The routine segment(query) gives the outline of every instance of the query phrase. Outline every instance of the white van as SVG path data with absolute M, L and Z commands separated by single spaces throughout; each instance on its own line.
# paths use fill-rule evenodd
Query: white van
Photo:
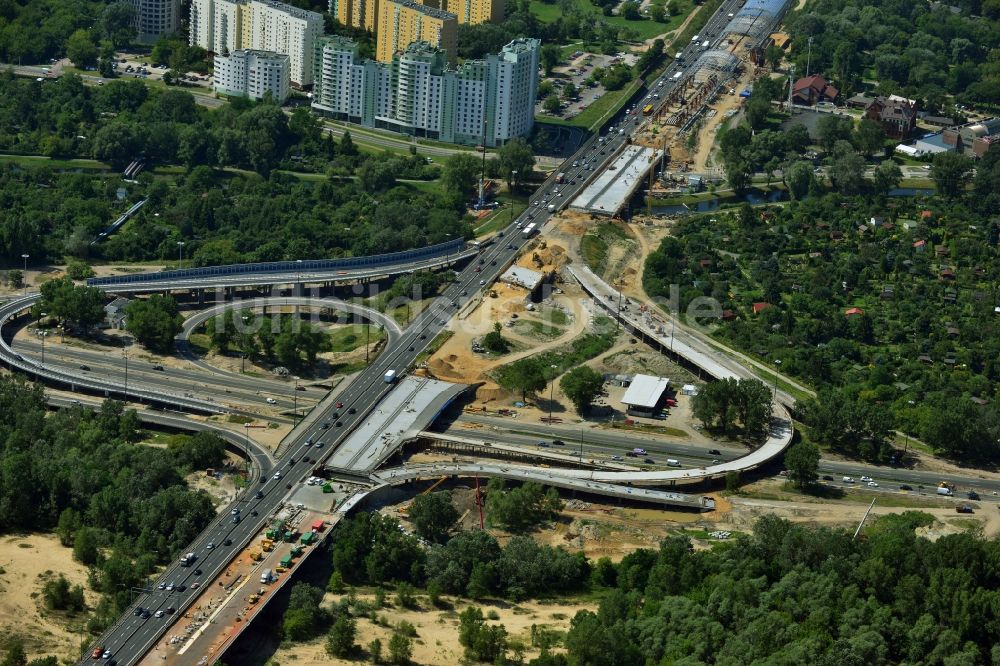
M 681 465 L 679 461 L 675 459 L 667 459 L 667 465 L 671 467 L 680 467 Z
M 691 42 L 693 42 L 693 43 L 698 41 L 700 36 L 696 34 L 692 37 Z

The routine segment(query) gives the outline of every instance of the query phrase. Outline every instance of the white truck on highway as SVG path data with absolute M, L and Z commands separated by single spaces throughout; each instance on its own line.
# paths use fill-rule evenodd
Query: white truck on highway
M 191 566 L 195 561 L 197 559 L 197 555 L 193 552 L 189 552 L 183 556 L 180 560 L 180 567 L 186 567 Z
M 386 372 L 384 376 L 384 382 L 388 384 L 394 383 L 396 378 L 396 372 L 394 369 Z

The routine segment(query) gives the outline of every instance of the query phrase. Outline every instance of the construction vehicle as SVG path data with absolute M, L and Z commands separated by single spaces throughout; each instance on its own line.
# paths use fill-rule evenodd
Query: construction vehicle
M 293 563 L 293 557 L 290 553 L 281 559 L 280 563 L 281 567 L 286 568 L 286 569 L 291 567 Z
M 315 541 L 316 537 L 316 533 L 311 531 L 303 534 L 300 540 L 301 543 L 305 545 L 311 545 Z
M 304 551 L 304 546 L 294 546 L 290 552 L 291 557 L 298 557 L 302 555 Z
M 262 540 L 261 547 L 264 552 L 271 552 L 274 547 L 274 541 L 269 537 Z
M 253 561 L 258 562 L 262 560 L 264 556 L 262 552 L 258 551 L 253 551 L 250 556 Z
M 291 531 L 285 531 L 283 537 L 283 541 L 288 543 L 295 542 L 295 532 Z
M 288 571 L 288 568 L 284 566 L 278 566 L 274 570 L 276 574 L 280 574 L 284 573 Z
M 253 605 L 254 604 L 259 600 L 259 596 L 256 594 L 251 594 L 248 598 L 247 600 L 249 604 Z

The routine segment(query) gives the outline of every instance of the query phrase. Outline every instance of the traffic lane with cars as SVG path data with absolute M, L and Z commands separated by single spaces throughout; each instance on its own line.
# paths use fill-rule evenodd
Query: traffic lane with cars
M 383 395 L 384 391 L 369 391 L 381 378 L 381 374 L 393 368 L 400 374 L 447 324 L 454 311 L 448 305 L 458 308 L 474 295 L 477 286 L 484 287 L 492 283 L 530 238 L 517 232 L 517 223 L 524 224 L 531 216 L 540 227 L 552 216 L 545 208 L 536 213 L 525 212 L 504 230 L 509 244 L 495 243 L 487 247 L 478 271 L 475 261 L 459 272 L 460 279 L 450 285 L 432 307 L 423 311 L 400 340 L 396 352 L 384 350 L 365 374 L 365 380 L 352 382 L 341 401 L 355 407 L 356 413 L 341 421 L 346 427 L 338 428 L 337 444 L 342 440 L 350 425 L 365 414 Z M 275 508 L 288 493 L 270 492 L 260 501 L 259 520 L 246 520 L 234 525 L 223 520 L 198 538 L 195 542 L 209 552 L 203 561 L 210 563 L 213 578 L 228 564 L 230 557 L 220 556 L 229 547 L 206 549 L 207 543 L 220 538 L 247 539 L 263 526 L 267 510 Z M 139 616 L 139 625 L 127 619 L 115 633 L 122 637 L 122 646 L 133 655 L 124 666 L 143 656 L 136 652 L 163 633 L 165 626 L 157 629 Z M 601 149 L 597 142 L 589 142 L 570 159 L 579 162 L 584 156 L 605 156 L 597 162 L 602 168 L 625 140 L 625 133 L 617 134 L 611 131 Z M 576 194 L 582 186 L 581 166 L 571 173 L 575 181 L 561 189 L 564 195 L 556 206 L 557 211 L 565 207 L 569 195 Z M 299 478 L 313 463 L 304 463 L 301 457 L 290 463 L 290 478 Z M 164 576 L 180 576 L 177 565 Z M 293 448 L 301 456 L 307 456 L 302 445 Z M 185 589 L 180 595 L 191 595 L 193 591 L 183 582 Z M 167 603 L 161 600 L 155 610 L 165 609 Z M 553 183 L 546 181 L 536 195 Z M 280 479 L 270 484 L 271 488 L 279 488 Z M 180 580 L 190 580 L 190 573 Z M 307 436 L 301 435 L 301 445 Z M 326 418 L 331 411 L 319 418 Z

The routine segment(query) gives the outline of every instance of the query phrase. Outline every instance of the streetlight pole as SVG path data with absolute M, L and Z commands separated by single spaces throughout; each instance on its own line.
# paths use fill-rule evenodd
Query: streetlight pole
M 777 390 L 778 368 L 782 362 L 780 359 L 776 359 L 774 363 L 775 363 L 774 377 L 774 384 L 771 404 L 772 408 L 777 398 L 776 395 Z
M 296 262 L 297 266 L 296 275 L 296 284 L 293 290 L 293 295 L 299 295 L 300 290 L 301 270 L 302 260 L 297 258 Z
M 514 195 L 514 184 L 519 171 L 513 169 L 511 172 L 511 183 L 510 187 L 509 194 L 511 198 L 510 207 L 510 224 L 514 223 L 513 222 L 513 218 L 514 206 L 515 202 L 513 197 Z
M 123 339 L 124 374 L 124 391 L 125 401 L 128 402 L 128 365 L 127 344 Z
M 250 447 L 249 432 L 250 422 L 244 422 L 245 434 L 245 457 L 247 464 L 248 472 L 247 477 L 249 481 L 250 457 L 249 449 Z
M 298 377 L 295 377 L 295 384 L 293 398 L 293 405 L 294 417 L 298 418 L 297 403 L 298 383 L 299 379 Z
M 45 331 L 41 329 L 41 322 L 43 318 L 47 316 L 47 313 L 41 312 L 39 316 L 38 323 L 38 329 L 41 336 L 41 365 L 44 366 L 44 353 Z
M 183 248 L 185 245 L 185 241 L 178 241 L 177 243 L 179 250 L 179 254 L 178 269 L 181 269 L 183 266 Z
M 26 273 L 27 270 L 26 265 L 27 260 L 30 255 L 25 253 L 24 252 L 21 256 L 23 260 L 22 283 L 23 293 L 26 293 L 27 282 Z

